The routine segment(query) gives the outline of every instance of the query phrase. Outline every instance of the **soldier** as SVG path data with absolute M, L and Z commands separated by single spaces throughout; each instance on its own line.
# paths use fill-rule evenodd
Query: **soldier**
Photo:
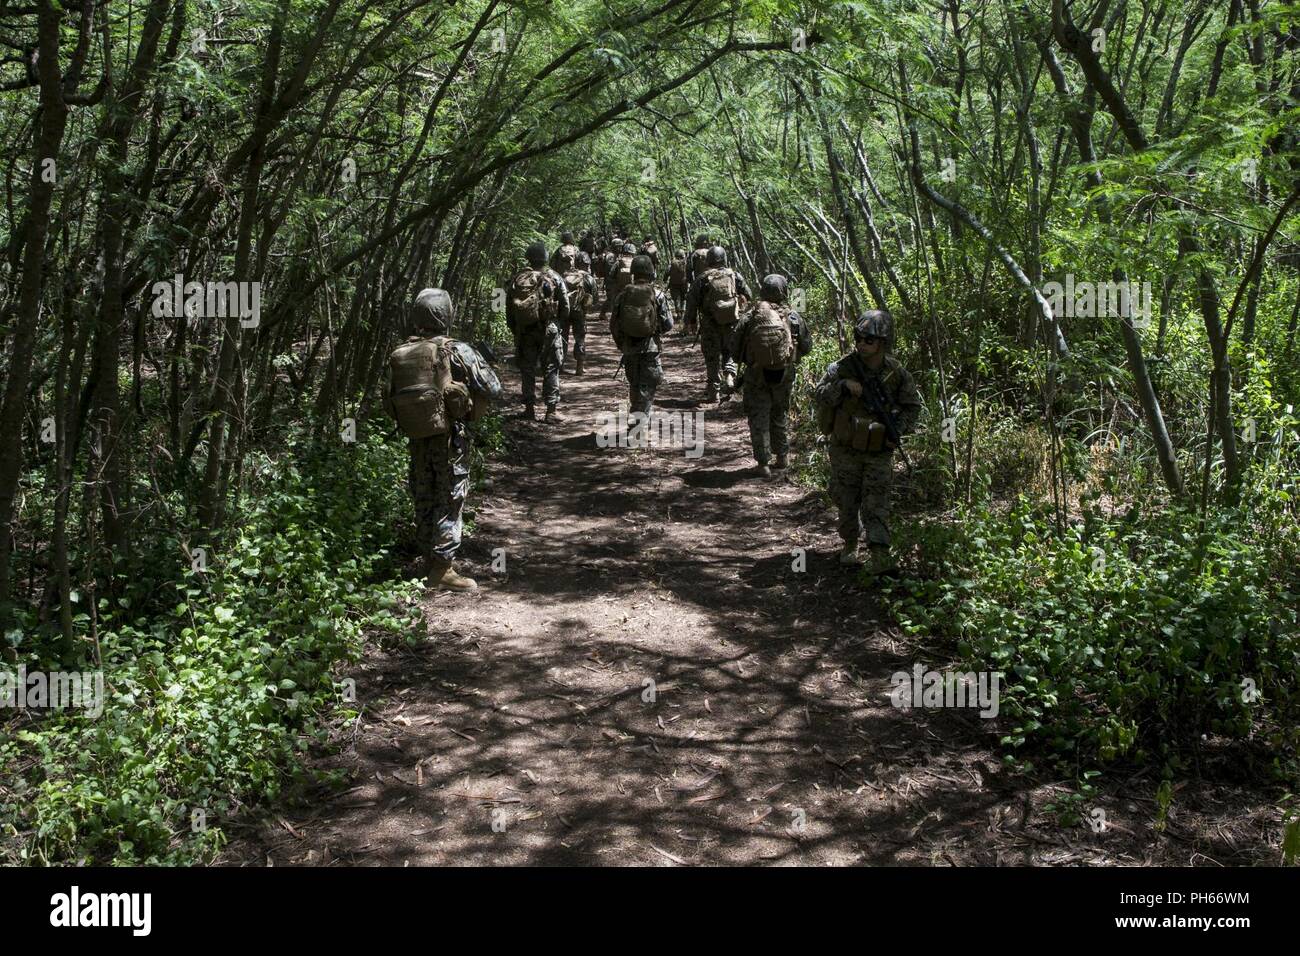
M 799 315 L 786 305 L 787 281 L 783 276 L 772 274 L 763 278 L 760 287 L 760 302 L 736 323 L 730 342 L 730 353 L 746 364 L 743 379 L 743 401 L 749 424 L 752 448 L 760 477 L 771 477 L 769 462 L 774 451 L 776 457 L 776 469 L 788 468 L 788 418 L 791 394 L 798 362 L 811 351 L 812 343 L 808 327 Z
M 605 281 L 606 293 L 600 316 L 601 322 L 605 319 L 613 302 L 622 290 L 633 283 L 632 263 L 637 253 L 636 246 L 630 242 L 626 242 L 618 249 L 619 255 L 609 263 Z
M 667 272 L 666 278 L 675 313 L 680 313 L 684 307 L 685 298 L 688 287 L 687 272 L 687 264 L 684 250 L 679 249 L 675 254 Z
M 572 232 L 564 231 L 561 237 L 561 243 L 552 254 L 550 261 L 550 268 L 558 274 L 562 275 L 569 270 L 576 268 L 580 250 L 574 243 Z
M 696 280 L 706 271 L 708 250 L 711 245 L 711 240 L 707 235 L 701 234 L 696 237 L 694 249 L 686 258 L 686 286 L 687 290 L 694 286 Z M 683 323 L 683 335 L 694 335 L 698 331 L 693 314 L 688 310 Z
M 528 267 L 513 276 L 507 291 L 507 324 L 515 340 L 516 358 L 520 371 L 524 408 L 520 417 L 535 421 L 535 381 L 539 363 L 543 373 L 543 399 L 546 406 L 545 422 L 563 421 L 556 409 L 560 399 L 559 369 L 563 359 L 563 343 L 559 330 L 559 322 L 569 309 L 568 296 L 563 278 L 547 267 L 545 248 L 541 242 L 534 242 L 524 251 Z
M 830 492 L 839 513 L 838 531 L 844 543 L 839 562 L 848 565 L 860 564 L 856 547 L 864 527 L 872 554 L 872 570 L 886 572 L 891 566 L 888 520 L 892 479 L 892 453 L 903 436 L 914 430 L 922 404 L 912 377 L 893 356 L 886 354 L 894 326 L 890 312 L 870 309 L 860 316 L 854 330 L 855 352 L 831 364 L 815 390 L 819 428 L 830 437 Z
M 662 378 L 661 353 L 661 335 L 672 330 L 674 317 L 672 307 L 664 293 L 654 285 L 655 268 L 649 256 L 637 255 L 632 262 L 633 282 L 620 293 L 613 304 L 610 325 L 611 335 L 622 354 L 629 387 L 630 412 L 642 412 L 649 415 L 656 389 Z
M 407 321 L 411 337 L 390 356 L 390 372 L 383 405 L 410 436 L 409 489 L 413 499 L 418 536 L 428 588 L 467 590 L 477 588 L 473 579 L 457 574 L 452 560 L 461 544 L 463 506 L 467 495 L 470 470 L 470 434 L 466 424 L 483 414 L 489 403 L 502 397 L 501 383 L 487 362 L 468 344 L 445 337 L 455 316 L 449 293 L 433 287 L 419 292 Z M 434 356 L 446 356 L 450 382 L 437 383 L 437 373 L 418 354 L 432 343 Z M 441 388 L 432 417 L 426 409 L 429 391 Z M 440 420 L 440 434 L 427 435 L 430 417 Z
M 582 252 L 586 253 L 590 261 L 594 257 L 597 251 L 597 244 L 592 228 L 587 228 L 584 233 L 579 243 L 579 247 Z
M 652 236 L 646 236 L 640 248 L 640 253 L 649 257 L 651 261 L 656 274 L 658 269 L 658 254 L 657 245 Z
M 734 325 L 751 296 L 743 277 L 727 266 L 726 252 L 716 244 L 707 251 L 707 269 L 695 279 L 686 297 L 686 325 L 698 324 L 698 335 L 704 354 L 707 373 L 706 402 L 727 402 L 735 385 L 736 366 L 729 349 L 729 339 Z
M 591 274 L 590 259 L 585 252 L 579 251 L 577 265 L 562 274 L 570 301 L 561 324 L 561 336 L 563 344 L 563 356 L 566 361 L 569 351 L 570 332 L 573 332 L 573 354 L 575 362 L 575 374 L 581 376 L 584 372 L 586 326 L 585 321 L 587 310 L 594 306 L 596 291 L 596 280 Z

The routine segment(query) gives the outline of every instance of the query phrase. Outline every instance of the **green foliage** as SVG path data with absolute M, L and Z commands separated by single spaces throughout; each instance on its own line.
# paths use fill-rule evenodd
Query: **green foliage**
M 171 560 L 137 591 L 144 606 L 101 599 L 98 610 L 106 699 L 102 716 L 60 712 L 32 722 L 12 721 L 0 745 L 0 763 L 18 771 L 0 809 L 6 837 L 0 845 L 11 862 L 172 863 L 203 859 L 223 843 L 225 822 L 250 803 L 275 797 L 299 771 L 297 756 L 343 705 L 334 668 L 358 654 L 366 631 L 401 633 L 414 624 L 400 609 L 409 587 L 396 579 L 390 530 L 409 509 L 404 496 L 405 453 L 401 445 L 373 439 L 354 446 L 290 448 L 274 459 L 258 454 L 235 535 L 214 547 L 206 574 Z M 167 539 L 158 553 L 180 554 L 179 542 Z M 192 827 L 196 808 L 206 815 L 206 831 Z M 44 664 L 30 655 L 29 669 Z
M 1263 733 L 1274 747 L 1279 763 L 1295 742 L 1300 646 L 1295 595 L 1271 576 L 1268 556 L 1242 535 L 1247 519 L 1241 514 L 1224 514 L 1200 532 L 1194 515 L 1175 509 L 1110 517 L 1094 512 L 1059 532 L 1042 508 L 1022 498 L 1008 513 L 982 509 L 962 514 L 959 524 L 920 528 L 905 545 L 918 553 L 913 575 L 889 591 L 888 603 L 908 633 L 930 635 L 970 666 L 1006 674 L 1000 719 L 1002 742 L 1013 755 L 1043 754 L 1085 770 L 1119 759 L 1177 761 L 1206 734 L 1239 739 Z

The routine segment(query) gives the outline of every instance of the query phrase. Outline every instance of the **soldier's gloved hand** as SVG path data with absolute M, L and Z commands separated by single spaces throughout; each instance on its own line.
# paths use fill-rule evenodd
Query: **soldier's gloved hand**
M 843 383 L 844 387 L 848 390 L 851 395 L 855 397 L 860 397 L 863 393 L 863 389 L 861 384 L 855 380 L 851 379 L 846 379 Z

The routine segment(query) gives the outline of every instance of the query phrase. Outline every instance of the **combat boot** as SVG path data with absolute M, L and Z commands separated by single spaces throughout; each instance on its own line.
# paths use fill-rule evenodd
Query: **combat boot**
M 705 403 L 716 403 L 718 400 L 718 392 L 714 387 L 709 387 L 706 391 L 704 399 Z
M 575 358 L 575 374 L 579 376 L 584 375 L 584 357 L 578 354 Z
M 897 564 L 888 546 L 872 544 L 870 548 L 870 559 L 868 568 L 870 573 L 877 576 L 891 576 L 897 572 Z
M 788 468 L 788 455 L 785 453 L 779 453 L 776 458 L 775 468 L 779 470 L 783 470 Z
M 519 418 L 536 421 L 536 414 L 534 405 L 528 403 L 519 414 Z
M 428 563 L 428 573 L 426 579 L 426 587 L 430 589 L 443 590 L 455 590 L 464 591 L 476 589 L 477 585 L 476 580 L 457 574 L 453 567 L 453 561 L 434 557 Z
M 758 464 L 756 471 L 757 476 L 761 478 L 768 479 L 772 477 L 772 471 L 769 465 L 765 462 Z
M 559 423 L 564 421 L 564 418 L 558 412 L 555 406 L 548 406 L 545 415 L 544 422 L 550 424 Z
M 857 566 L 863 564 L 857 553 L 857 541 L 845 541 L 839 556 L 839 564 L 849 566 Z

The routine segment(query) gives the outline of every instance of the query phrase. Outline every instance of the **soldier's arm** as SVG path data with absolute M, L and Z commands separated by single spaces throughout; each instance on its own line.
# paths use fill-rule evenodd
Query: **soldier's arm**
M 915 430 L 923 405 L 920 395 L 913 378 L 909 372 L 900 366 L 900 374 L 896 400 L 899 411 L 897 422 L 901 434 L 910 434 Z
M 661 291 L 657 291 L 656 295 L 659 317 L 659 332 L 663 333 L 670 332 L 674 326 L 674 314 L 673 307 L 667 296 Z
M 843 380 L 838 367 L 839 363 L 835 362 L 829 366 L 815 389 L 814 394 L 816 401 L 820 404 L 832 407 L 837 406 L 845 396 L 846 392 L 843 386 Z
M 753 297 L 743 276 L 737 271 L 735 272 L 736 288 L 738 294 L 752 301 Z
M 744 362 L 744 344 L 750 322 L 750 314 L 744 314 L 735 324 L 728 341 L 728 347 L 730 354 L 740 362 Z
M 690 285 L 686 298 L 685 309 L 685 320 L 688 325 L 693 321 L 699 308 L 699 304 L 702 293 L 702 285 L 704 280 L 701 276 Z

